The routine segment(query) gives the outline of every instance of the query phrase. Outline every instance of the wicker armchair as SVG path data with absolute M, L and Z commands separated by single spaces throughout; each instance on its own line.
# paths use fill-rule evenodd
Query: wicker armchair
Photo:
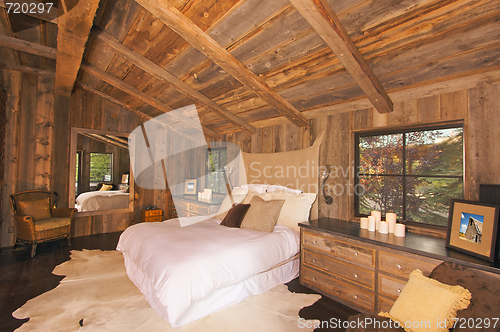
M 59 197 L 57 193 L 43 190 L 32 190 L 17 193 L 10 195 L 10 200 L 11 206 L 14 212 L 14 216 L 17 227 L 16 246 L 21 242 L 32 243 L 31 257 L 35 256 L 37 244 L 43 242 L 54 240 L 66 237 L 68 241 L 68 245 L 71 246 L 70 234 L 73 215 L 77 210 L 73 208 L 55 208 Z

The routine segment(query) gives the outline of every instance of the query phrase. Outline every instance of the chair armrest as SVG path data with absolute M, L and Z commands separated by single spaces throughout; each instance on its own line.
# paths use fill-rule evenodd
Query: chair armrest
M 77 210 L 78 209 L 72 208 L 53 208 L 52 211 L 52 217 L 61 218 L 72 218 L 75 212 L 76 214 Z
M 17 232 L 17 238 L 23 240 L 32 240 L 34 239 L 35 229 L 33 219 L 31 216 L 27 215 L 20 215 L 16 214 L 15 213 L 14 218 L 16 222 Z

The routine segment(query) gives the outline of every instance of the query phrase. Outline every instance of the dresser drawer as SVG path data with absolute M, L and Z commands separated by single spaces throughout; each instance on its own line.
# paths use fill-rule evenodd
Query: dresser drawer
M 202 206 L 191 203 L 189 203 L 188 210 L 190 212 L 200 215 L 209 215 L 210 208 L 206 206 Z
M 378 289 L 379 293 L 389 297 L 393 298 L 394 300 L 398 298 L 406 284 L 408 279 L 403 280 L 379 274 L 378 277 Z
M 187 211 L 179 209 L 177 209 L 177 215 L 179 218 L 184 217 L 189 217 L 193 215 L 194 214 L 192 214 Z
M 374 293 L 346 283 L 336 279 L 329 275 L 315 270 L 306 266 L 302 270 L 302 281 L 307 284 L 320 290 L 330 295 L 335 298 L 335 297 L 345 301 L 357 307 L 369 312 L 374 312 L 375 297 Z
M 145 222 L 160 222 L 162 221 L 162 217 L 161 215 L 159 216 L 155 216 L 147 217 L 145 218 Z
M 176 200 L 175 203 L 175 208 L 180 209 L 178 210 L 183 210 L 188 211 L 189 207 L 189 203 L 184 201 L 178 200 Z
M 441 261 L 436 260 L 420 256 L 419 257 L 404 253 L 399 254 L 395 254 L 383 251 L 379 251 L 379 269 L 382 271 L 397 275 L 407 279 L 409 275 L 412 271 L 416 269 L 420 269 L 424 275 L 429 275 L 435 267 L 441 263 Z
M 395 301 L 396 300 L 391 298 L 379 295 L 378 298 L 377 309 L 377 313 L 384 312 L 389 312 L 394 304 Z
M 367 247 L 338 240 L 328 236 L 323 236 L 306 231 L 302 234 L 304 235 L 303 241 L 304 245 L 314 250 L 322 252 L 330 256 L 361 265 L 373 267 L 375 266 L 375 250 Z
M 335 275 L 341 278 L 360 285 L 367 287 L 373 291 L 375 288 L 375 272 L 352 265 L 309 250 L 304 250 L 304 263 L 313 267 Z

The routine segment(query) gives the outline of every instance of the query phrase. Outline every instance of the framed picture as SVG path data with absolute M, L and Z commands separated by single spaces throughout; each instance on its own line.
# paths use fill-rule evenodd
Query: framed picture
M 184 195 L 196 195 L 197 193 L 197 179 L 187 179 L 186 178 L 185 183 Z
M 129 174 L 122 174 L 122 176 L 121 183 L 124 184 L 128 184 L 129 178 Z
M 495 259 L 495 254 L 497 239 L 497 234 L 499 205 L 487 203 L 459 200 L 452 200 L 450 207 L 447 237 L 447 247 L 486 260 L 493 262 Z

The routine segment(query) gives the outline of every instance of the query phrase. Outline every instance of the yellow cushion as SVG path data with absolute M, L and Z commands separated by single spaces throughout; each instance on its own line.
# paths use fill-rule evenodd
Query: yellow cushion
M 35 200 L 31 201 L 18 201 L 19 211 L 20 215 L 28 215 L 32 217 L 34 221 L 49 219 L 51 218 L 50 202 L 48 197 L 44 199 Z
M 53 218 L 49 219 L 40 221 L 34 223 L 35 229 L 36 232 L 40 232 L 44 231 L 58 228 L 70 225 L 71 223 L 70 218 Z
M 240 228 L 252 229 L 265 232 L 272 232 L 275 226 L 281 209 L 285 201 L 286 200 L 274 200 L 266 201 L 258 196 L 254 196 L 250 202 L 250 207 L 243 220 L 241 224 Z
M 104 184 L 103 184 L 99 191 L 108 191 L 112 190 L 113 186 L 112 185 Z
M 416 269 L 410 274 L 408 282 L 391 309 L 389 313 L 380 313 L 381 316 L 388 317 L 397 322 L 408 332 L 416 332 L 420 331 L 433 332 L 441 332 L 448 331 L 454 324 L 453 318 L 456 318 L 457 311 L 467 308 L 470 302 L 471 294 L 468 290 L 460 286 L 452 286 L 441 283 L 433 279 L 423 276 L 420 270 Z

